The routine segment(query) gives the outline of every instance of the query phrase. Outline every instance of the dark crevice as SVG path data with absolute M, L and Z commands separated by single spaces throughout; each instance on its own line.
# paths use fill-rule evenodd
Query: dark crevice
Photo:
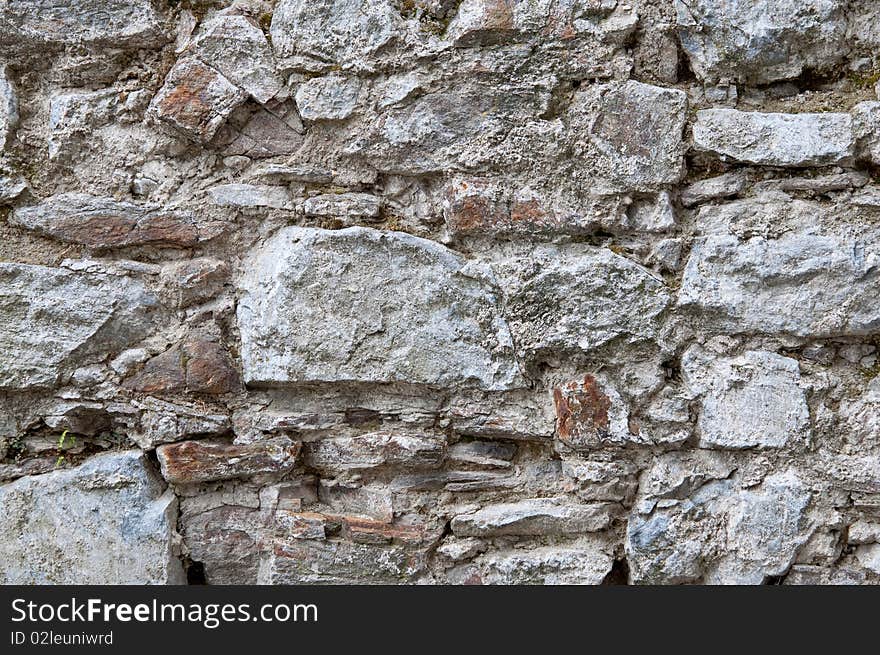
M 614 560 L 611 569 L 602 582 L 602 585 L 608 586 L 627 585 L 629 584 L 629 568 L 627 560 L 625 558 Z
M 190 560 L 188 558 L 184 560 L 184 566 L 188 585 L 207 585 L 207 581 L 205 569 L 203 562 Z

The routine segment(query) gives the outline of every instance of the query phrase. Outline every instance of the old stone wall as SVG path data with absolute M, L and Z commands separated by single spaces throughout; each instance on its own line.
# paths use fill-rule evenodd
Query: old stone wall
M 855 0 L 1 0 L 0 10 L 0 575 L 4 583 L 96 582 L 115 583 L 869 583 L 880 583 L 880 2 Z

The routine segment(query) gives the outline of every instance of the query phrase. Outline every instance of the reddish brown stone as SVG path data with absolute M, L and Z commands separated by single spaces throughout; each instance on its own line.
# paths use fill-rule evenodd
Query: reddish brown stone
M 163 86 L 153 100 L 149 110 L 151 115 L 175 128 L 195 141 L 206 143 L 211 139 L 232 111 L 247 98 L 247 94 L 234 85 L 216 70 L 194 58 L 179 60 L 169 73 Z
M 175 346 L 165 352 L 150 359 L 138 373 L 125 382 L 124 386 L 131 390 L 143 393 L 175 393 L 184 392 L 204 394 L 220 394 L 229 393 L 239 389 L 241 385 L 238 373 L 232 364 L 223 346 L 215 342 L 197 339 L 191 339 Z
M 203 241 L 216 237 L 225 230 L 226 224 L 214 221 L 200 224 L 189 212 L 162 209 L 151 205 L 122 202 L 109 198 L 77 193 L 68 193 L 50 197 L 38 205 L 17 209 L 9 219 L 14 224 L 64 242 L 80 244 L 97 249 L 107 249 L 149 245 L 167 245 L 181 247 L 192 247 Z
M 554 400 L 557 418 L 556 436 L 566 444 L 575 447 L 593 444 L 607 437 L 610 425 L 608 412 L 611 407 L 610 399 L 603 391 L 593 375 L 586 375 L 582 383 L 572 382 L 554 389 Z
M 189 441 L 163 445 L 156 449 L 162 474 L 167 481 L 174 483 L 191 483 L 247 477 L 262 474 L 277 474 L 286 472 L 294 468 L 302 444 L 284 439 L 243 445 L 208 441 Z

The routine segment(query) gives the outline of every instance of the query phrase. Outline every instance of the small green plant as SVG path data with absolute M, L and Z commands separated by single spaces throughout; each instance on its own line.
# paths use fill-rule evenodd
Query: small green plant
M 70 448 L 74 447 L 76 442 L 75 437 L 71 436 L 68 439 L 69 430 L 64 430 L 60 435 L 57 446 L 59 451 L 63 451 Z M 62 465 L 66 459 L 63 454 L 59 454 L 55 464 L 56 468 Z

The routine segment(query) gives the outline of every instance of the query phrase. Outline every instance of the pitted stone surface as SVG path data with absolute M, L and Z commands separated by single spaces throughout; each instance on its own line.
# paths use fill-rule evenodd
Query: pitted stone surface
M 498 390 L 518 386 L 519 376 L 508 327 L 501 314 L 500 294 L 488 270 L 473 265 L 441 245 L 400 233 L 385 233 L 364 228 L 351 228 L 335 232 L 304 228 L 284 228 L 256 255 L 240 285 L 245 293 L 238 306 L 238 322 L 242 335 L 245 382 L 254 386 L 312 382 L 396 382 L 433 385 L 466 385 Z

